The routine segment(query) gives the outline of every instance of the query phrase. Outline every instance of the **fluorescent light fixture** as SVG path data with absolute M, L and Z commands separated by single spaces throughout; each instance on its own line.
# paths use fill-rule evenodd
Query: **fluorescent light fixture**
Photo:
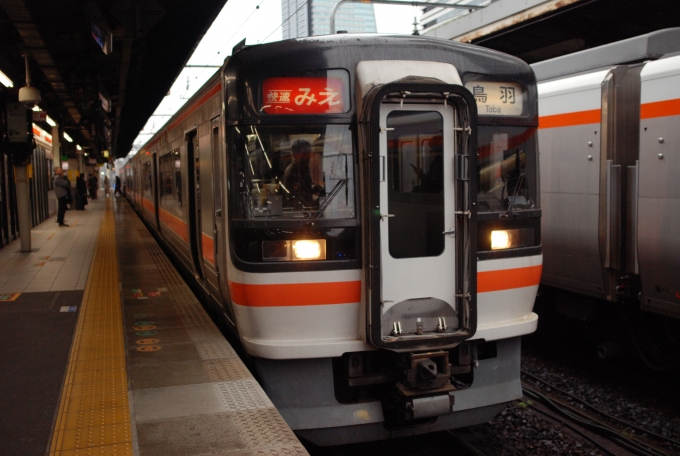
M 35 105 L 32 109 L 32 111 L 39 112 L 41 111 L 41 108 L 37 105 Z
M 46 121 L 50 126 L 55 127 L 58 125 L 56 123 L 51 117 L 47 116 L 46 119 Z
M 82 150 L 82 147 L 81 146 L 77 144 L 76 146 L 77 150 Z
M 8 77 L 1 71 L 0 72 L 0 83 L 9 88 L 15 87 L 14 86 L 13 81 Z
M 63 134 L 64 139 L 65 139 L 69 142 L 73 142 L 73 140 L 65 131 Z

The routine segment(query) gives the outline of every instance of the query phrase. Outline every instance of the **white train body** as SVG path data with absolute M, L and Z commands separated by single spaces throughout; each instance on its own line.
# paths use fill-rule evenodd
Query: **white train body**
M 122 175 L 128 199 L 200 285 L 214 314 L 237 335 L 254 365 L 262 385 L 289 425 L 300 435 L 318 444 L 335 444 L 417 434 L 485 422 L 522 394 L 519 377 L 520 337 L 536 330 L 537 318 L 532 309 L 541 274 L 536 132 L 537 121 L 535 81 L 529 67 L 517 59 L 470 46 L 419 37 L 352 36 L 303 39 L 236 50 L 223 67 L 124 167 Z M 288 183 L 295 163 L 300 170 L 308 166 L 310 183 Z M 297 249 L 312 244 L 313 258 L 306 262 Z
M 541 149 L 541 197 L 543 212 L 542 227 L 545 261 L 542 284 L 631 306 L 618 308 L 620 316 L 634 315 L 632 325 L 635 344 L 644 361 L 653 368 L 667 369 L 680 360 L 680 347 L 672 322 L 664 317 L 680 318 L 680 216 L 680 188 L 674 178 L 680 170 L 680 56 L 680 29 L 668 29 L 532 65 L 539 82 L 539 141 Z M 636 309 L 653 313 L 637 317 Z

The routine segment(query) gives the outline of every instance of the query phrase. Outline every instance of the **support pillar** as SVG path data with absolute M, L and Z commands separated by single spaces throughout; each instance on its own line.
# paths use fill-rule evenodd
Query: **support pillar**
M 53 158 L 53 167 L 61 167 L 61 160 L 60 139 L 59 126 L 57 125 L 52 127 L 52 136 Z
M 30 209 L 30 204 L 29 185 L 28 174 L 26 165 L 15 166 L 16 178 L 16 185 L 17 205 L 19 228 L 22 252 L 31 252 L 31 231 L 32 225 Z

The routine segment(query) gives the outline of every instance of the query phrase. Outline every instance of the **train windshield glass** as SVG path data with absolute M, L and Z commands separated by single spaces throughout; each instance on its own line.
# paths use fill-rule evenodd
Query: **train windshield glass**
M 352 151 L 352 135 L 348 125 L 323 125 L 319 126 L 248 126 L 234 127 L 234 147 L 241 185 L 240 210 L 236 217 L 248 219 L 320 218 L 327 219 L 355 218 L 354 195 L 354 169 Z
M 478 137 L 479 188 L 478 197 L 479 212 L 511 211 L 537 208 L 537 188 L 536 175 L 532 170 L 536 169 L 535 128 L 495 126 L 480 126 Z

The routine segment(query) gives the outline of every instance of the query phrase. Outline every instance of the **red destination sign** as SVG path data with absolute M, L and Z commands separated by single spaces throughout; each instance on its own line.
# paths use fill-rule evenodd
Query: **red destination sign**
M 268 114 L 323 114 L 342 113 L 347 111 L 345 87 L 342 79 L 331 77 L 281 77 L 279 78 L 270 78 L 264 81 L 262 87 L 263 92 L 262 111 Z

